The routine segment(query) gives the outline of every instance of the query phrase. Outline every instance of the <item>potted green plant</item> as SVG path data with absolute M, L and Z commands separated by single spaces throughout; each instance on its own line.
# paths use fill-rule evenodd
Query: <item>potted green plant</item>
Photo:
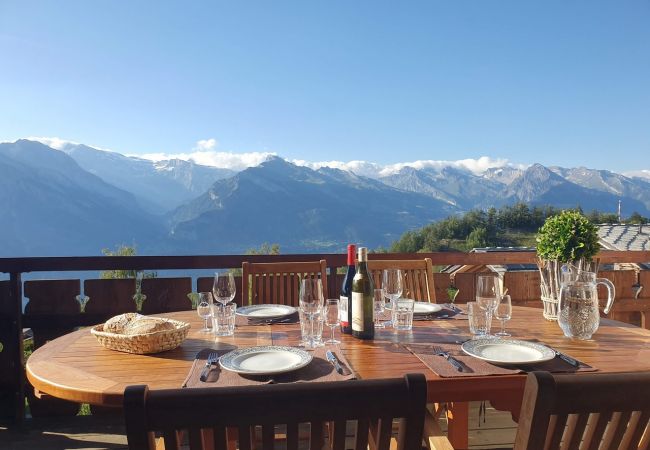
M 541 278 L 540 284 L 542 300 L 544 304 L 544 317 L 549 320 L 557 320 L 557 311 L 562 273 L 561 269 L 563 264 L 570 263 L 579 271 L 597 271 L 596 263 L 593 262 L 593 258 L 598 252 L 600 248 L 598 237 L 597 227 L 578 211 L 566 210 L 559 214 L 548 218 L 540 229 L 536 237 L 538 262 Z
M 447 289 L 447 293 L 449 301 L 450 304 L 454 304 L 456 298 L 459 292 L 459 289 L 452 285 L 450 285 Z

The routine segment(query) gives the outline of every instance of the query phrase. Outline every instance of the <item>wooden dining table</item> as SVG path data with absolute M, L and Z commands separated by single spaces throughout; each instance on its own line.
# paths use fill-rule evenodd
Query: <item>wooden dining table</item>
M 186 340 L 176 349 L 156 354 L 140 355 L 117 352 L 102 347 L 88 329 L 81 329 L 48 342 L 31 355 L 26 364 L 27 377 L 37 392 L 67 400 L 95 405 L 121 407 L 125 386 L 146 383 L 150 389 L 180 388 L 198 352 L 206 348 L 214 349 L 263 345 L 300 345 L 300 324 L 252 325 L 238 326 L 233 337 L 220 337 L 200 332 L 201 320 L 194 311 L 165 313 L 161 316 L 189 322 L 192 327 Z M 453 418 L 449 425 L 450 440 L 461 448 L 467 444 L 467 401 L 489 400 L 496 409 L 511 411 L 514 417 L 518 416 L 526 378 L 525 374 L 455 377 L 441 378 L 405 347 L 409 344 L 447 342 L 462 342 L 470 338 L 467 319 L 439 319 L 428 321 L 414 321 L 413 331 L 396 331 L 389 328 L 377 330 L 375 340 L 363 341 L 344 334 L 338 347 L 359 379 L 372 379 L 400 377 L 407 373 L 424 373 L 427 379 L 429 402 L 448 402 L 455 406 Z M 602 318 L 599 330 L 587 341 L 570 339 L 564 336 L 557 323 L 545 320 L 540 309 L 515 306 L 507 328 L 515 339 L 536 340 L 597 369 L 597 373 L 634 372 L 650 371 L 650 330 Z

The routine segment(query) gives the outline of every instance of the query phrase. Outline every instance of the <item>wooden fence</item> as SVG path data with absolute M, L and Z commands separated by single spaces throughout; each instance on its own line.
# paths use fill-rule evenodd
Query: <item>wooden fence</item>
M 188 256 L 9 258 L 0 258 L 0 271 L 9 274 L 9 280 L 0 282 L 0 368 L 0 416 L 19 422 L 24 419 L 25 395 L 29 398 L 31 416 L 54 415 L 72 415 L 77 413 L 78 405 L 50 398 L 37 400 L 25 379 L 22 334 L 24 328 L 32 328 L 35 347 L 79 327 L 99 323 L 116 314 L 136 310 L 132 298 L 135 286 L 133 279 L 84 279 L 82 292 L 90 298 L 83 313 L 75 297 L 80 294 L 82 285 L 79 279 L 36 280 L 22 281 L 23 274 L 33 272 L 73 272 L 123 269 L 128 270 L 186 270 L 240 268 L 243 261 L 260 262 L 305 261 L 327 260 L 329 272 L 328 289 L 331 297 L 338 297 L 343 276 L 336 271 L 346 265 L 346 254 L 293 254 L 289 255 L 250 255 Z M 600 276 L 607 277 L 616 284 L 617 297 L 612 314 L 614 318 L 650 328 L 650 284 L 650 271 L 621 270 L 600 272 Z M 144 315 L 190 309 L 191 305 L 187 293 L 211 290 L 212 278 L 175 277 L 171 278 L 156 277 L 143 279 L 142 292 L 148 297 L 142 306 Z M 495 265 L 535 263 L 534 252 L 505 252 L 473 253 L 448 252 L 415 254 L 372 254 L 369 259 L 412 259 L 430 257 L 434 265 Z M 516 305 L 541 307 L 538 271 L 516 271 L 504 273 L 504 284 Z M 434 277 L 437 302 L 448 302 L 447 290 L 452 284 L 460 290 L 456 302 L 463 303 L 473 299 L 477 273 L 456 273 L 452 281 L 449 273 L 436 273 Z M 599 256 L 601 263 L 641 263 L 650 261 L 650 252 L 624 252 L 604 251 Z M 633 286 L 649 286 L 635 299 Z M 29 301 L 22 312 L 23 294 Z M 234 300 L 241 304 L 241 291 Z

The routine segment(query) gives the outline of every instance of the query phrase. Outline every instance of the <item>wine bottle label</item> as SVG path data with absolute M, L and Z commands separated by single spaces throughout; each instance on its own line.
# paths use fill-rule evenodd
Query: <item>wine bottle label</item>
M 364 318 L 363 297 L 363 293 L 352 292 L 352 331 L 364 332 Z
M 348 319 L 348 297 L 343 295 L 341 295 L 339 301 L 339 318 L 341 325 L 341 326 L 345 327 L 349 326 Z

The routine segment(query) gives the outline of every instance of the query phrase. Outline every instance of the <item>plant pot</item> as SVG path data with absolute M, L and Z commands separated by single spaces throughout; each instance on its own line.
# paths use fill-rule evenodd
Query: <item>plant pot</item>
M 544 318 L 550 321 L 557 321 L 558 316 L 560 291 L 562 280 L 562 266 L 567 263 L 555 260 L 544 260 L 538 259 L 538 266 L 541 277 L 540 289 L 541 291 L 541 299 L 543 303 L 543 314 Z M 598 264 L 581 259 L 576 261 L 572 261 L 568 263 L 581 270 L 590 271 L 594 270 L 597 271 Z
M 546 320 L 553 321 L 557 321 L 558 315 L 558 311 L 559 299 L 551 297 L 543 296 L 541 297 L 543 304 L 543 315 Z

